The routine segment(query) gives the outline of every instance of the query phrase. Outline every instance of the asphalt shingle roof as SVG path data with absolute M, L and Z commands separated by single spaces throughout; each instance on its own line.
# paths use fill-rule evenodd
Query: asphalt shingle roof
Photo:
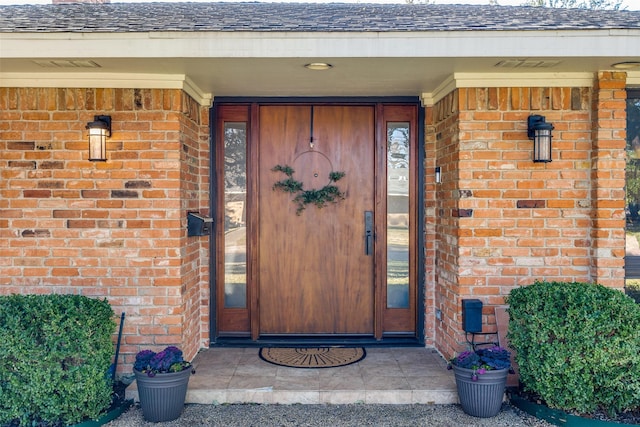
M 430 31 L 535 30 L 635 29 L 640 29 L 640 11 L 600 11 L 577 9 L 562 9 L 498 6 L 442 5 L 307 3 L 112 3 L 108 4 L 73 4 L 0 6 L 0 32 L 74 33 L 179 32 L 218 31 L 351 32 Z

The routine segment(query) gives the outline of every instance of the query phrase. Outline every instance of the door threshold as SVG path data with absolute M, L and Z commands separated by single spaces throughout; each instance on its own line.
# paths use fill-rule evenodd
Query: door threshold
M 210 343 L 210 347 L 325 347 L 329 346 L 352 347 L 424 347 L 424 342 L 422 342 L 415 337 L 402 337 L 396 336 L 383 338 L 382 340 L 378 340 L 371 336 L 294 336 L 290 335 L 282 336 L 263 336 L 256 340 L 252 340 L 248 337 L 218 337 L 215 341 Z

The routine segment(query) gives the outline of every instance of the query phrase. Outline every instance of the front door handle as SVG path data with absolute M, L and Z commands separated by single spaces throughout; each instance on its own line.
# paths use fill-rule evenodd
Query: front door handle
M 373 219 L 373 211 L 364 211 L 365 233 L 365 255 L 373 255 L 374 245 L 374 239 L 373 226 L 374 228 Z

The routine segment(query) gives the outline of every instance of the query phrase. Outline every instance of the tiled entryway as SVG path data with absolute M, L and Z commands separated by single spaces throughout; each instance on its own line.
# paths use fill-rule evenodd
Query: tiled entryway
M 453 371 L 446 371 L 446 361 L 432 348 L 401 347 L 397 348 L 366 348 L 367 356 L 360 362 L 347 366 L 335 368 L 304 369 L 276 366 L 260 359 L 257 348 L 212 348 L 202 350 L 194 360 L 196 374 L 191 377 L 186 399 L 187 403 L 213 404 L 224 403 L 342 404 L 355 403 L 390 404 L 446 404 L 458 402 Z M 127 397 L 137 399 L 136 383 L 127 388 Z

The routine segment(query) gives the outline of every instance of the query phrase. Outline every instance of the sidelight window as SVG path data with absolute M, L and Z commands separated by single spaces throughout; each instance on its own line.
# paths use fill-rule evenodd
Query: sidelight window
M 247 302 L 247 282 L 246 227 L 247 161 L 246 157 L 247 137 L 247 130 L 246 123 L 238 122 L 225 122 L 224 127 L 224 248 L 224 308 L 246 308 Z
M 387 299 L 387 308 L 408 308 L 410 300 L 409 295 L 409 214 L 410 148 L 409 122 L 388 122 L 387 127 Z

